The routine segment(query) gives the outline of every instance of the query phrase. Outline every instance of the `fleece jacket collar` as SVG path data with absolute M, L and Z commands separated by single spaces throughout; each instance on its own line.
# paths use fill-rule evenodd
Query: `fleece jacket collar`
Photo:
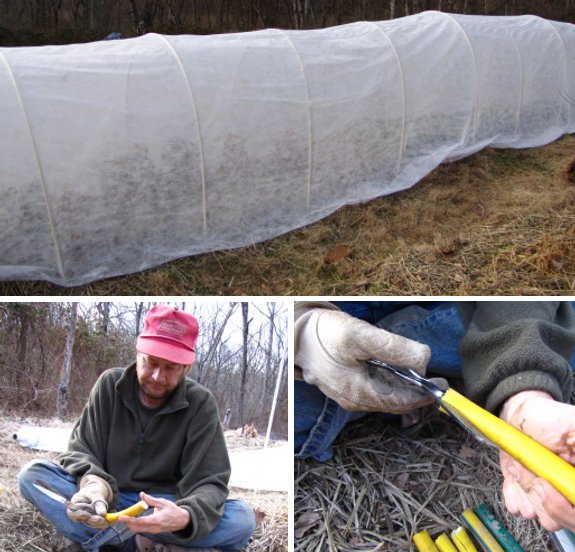
M 127 367 L 115 386 L 116 393 L 119 394 L 126 407 L 133 411 L 139 399 L 135 395 L 134 391 L 136 388 L 137 379 L 136 368 L 136 363 L 134 362 Z M 170 396 L 165 404 L 158 410 L 158 414 L 165 414 L 189 407 L 189 403 L 186 397 L 186 387 L 185 383 L 186 377 L 182 381 L 176 388 Z

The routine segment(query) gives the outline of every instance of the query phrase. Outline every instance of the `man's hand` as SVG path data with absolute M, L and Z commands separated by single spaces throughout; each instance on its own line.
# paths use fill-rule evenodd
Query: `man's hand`
M 526 391 L 517 394 L 506 401 L 500 414 L 501 418 L 539 442 L 571 464 L 575 464 L 575 406 L 555 401 L 549 394 L 539 391 Z M 543 527 L 551 532 L 565 527 L 575 531 L 575 507 L 549 483 L 525 468 L 517 461 L 504 452 L 500 452 L 500 464 L 504 478 L 503 491 L 506 507 L 513 514 L 522 516 L 528 519 L 538 519 Z
M 109 501 L 113 498 L 113 493 L 109 484 L 103 479 L 95 475 L 90 474 L 83 477 L 80 482 L 78 492 L 73 495 L 68 506 L 67 513 L 68 517 L 75 521 L 79 521 L 91 527 L 102 529 L 109 526 L 104 517 L 107 512 Z
M 295 330 L 295 364 L 300 368 L 303 379 L 308 383 L 316 386 L 325 394 L 347 410 L 376 411 L 404 414 L 431 403 L 433 399 L 422 393 L 416 388 L 381 370 L 368 368 L 364 362 L 372 357 L 396 366 L 413 368 L 422 375 L 425 371 L 431 352 L 427 346 L 391 333 L 342 312 L 320 308 L 312 308 L 297 318 Z
M 190 524 L 190 513 L 185 509 L 180 507 L 173 502 L 162 498 L 156 498 L 147 494 L 142 492 L 140 496 L 149 506 L 154 508 L 154 512 L 150 515 L 133 518 L 128 516 L 120 516 L 119 521 L 123 523 L 131 530 L 135 533 L 142 533 L 155 534 L 179 531 L 185 529 Z

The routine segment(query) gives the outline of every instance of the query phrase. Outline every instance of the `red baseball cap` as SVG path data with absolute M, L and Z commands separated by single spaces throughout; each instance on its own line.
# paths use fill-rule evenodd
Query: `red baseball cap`
M 195 347 L 199 330 L 199 324 L 195 317 L 174 307 L 163 305 L 156 305 L 148 313 L 145 320 L 144 329 L 137 339 L 136 349 L 140 352 L 161 358 L 178 364 L 191 365 L 195 358 Z

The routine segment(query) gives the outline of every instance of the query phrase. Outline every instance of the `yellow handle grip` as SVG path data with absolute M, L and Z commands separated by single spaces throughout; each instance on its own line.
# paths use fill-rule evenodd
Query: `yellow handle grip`
M 412 539 L 419 552 L 439 552 L 432 539 L 428 532 L 425 530 L 415 534 Z
M 564 460 L 535 440 L 477 405 L 453 389 L 448 389 L 442 397 L 442 402 L 455 411 L 457 415 L 473 426 L 489 440 L 517 460 L 526 468 L 546 480 L 575 506 L 575 467 Z
M 107 513 L 104 517 L 107 522 L 112 523 L 116 523 L 120 516 L 127 516 L 134 517 L 145 511 L 148 507 L 147 503 L 142 500 L 137 503 L 119 512 Z
M 484 550 L 491 552 L 505 552 L 496 539 L 475 513 L 472 508 L 467 508 L 460 516 L 461 519 L 470 531 L 476 538 Z
M 463 527 L 459 527 L 453 531 L 452 530 L 451 536 L 452 540 L 456 547 L 459 552 L 478 552 L 476 547 L 474 545 L 469 536 Z
M 448 536 L 444 532 L 435 540 L 435 544 L 439 551 L 440 552 L 458 552 L 456 547 Z

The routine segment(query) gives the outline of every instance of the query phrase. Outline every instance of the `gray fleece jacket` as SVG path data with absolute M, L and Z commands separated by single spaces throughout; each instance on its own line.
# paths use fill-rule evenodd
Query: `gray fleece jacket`
M 570 302 L 550 301 L 482 301 L 474 302 L 467 301 L 456 303 L 466 329 L 466 333 L 461 343 L 462 366 L 467 396 L 493 412 L 498 412 L 504 401 L 516 393 L 527 390 L 539 390 L 547 392 L 559 401 L 568 402 L 571 396 L 573 376 L 569 361 L 575 349 L 575 314 Z
M 175 494 L 177 504 L 189 511 L 191 519 L 190 526 L 175 535 L 186 541 L 194 540 L 210 532 L 221 518 L 228 493 L 227 484 L 232 471 L 215 401 L 209 390 L 191 380 L 185 378 L 143 431 L 136 410 L 136 374 L 135 363 L 127 368 L 113 368 L 103 373 L 94 387 L 81 416 L 73 428 L 68 451 L 59 457 L 61 465 L 70 473 L 80 478 L 86 474 L 95 474 L 107 480 L 115 493 L 110 512 L 116 506 L 118 490 L 139 492 Z

